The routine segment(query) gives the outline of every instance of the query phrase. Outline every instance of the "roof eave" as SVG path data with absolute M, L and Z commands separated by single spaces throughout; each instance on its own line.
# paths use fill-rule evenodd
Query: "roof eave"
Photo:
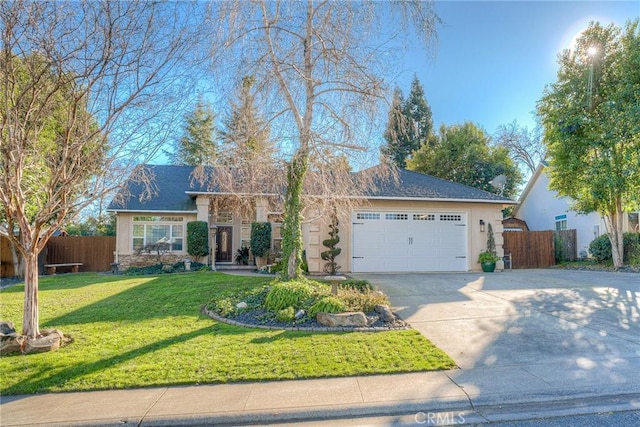
M 160 213 L 183 214 L 187 214 L 191 213 L 193 214 L 197 214 L 197 210 L 176 210 L 154 209 L 120 209 L 108 208 L 107 211 L 108 212 L 140 213 Z
M 447 202 L 479 203 L 503 204 L 516 205 L 519 203 L 517 201 L 509 200 L 476 199 L 456 198 L 437 198 L 415 197 L 402 197 L 380 196 L 362 196 L 360 197 L 353 197 L 355 198 L 375 200 L 392 200 L 415 201 Z
M 272 193 L 244 193 L 222 192 L 198 191 L 186 191 L 185 194 L 189 196 L 207 195 L 212 196 L 216 195 L 233 196 L 242 196 L 240 197 L 249 196 L 280 196 L 280 194 Z

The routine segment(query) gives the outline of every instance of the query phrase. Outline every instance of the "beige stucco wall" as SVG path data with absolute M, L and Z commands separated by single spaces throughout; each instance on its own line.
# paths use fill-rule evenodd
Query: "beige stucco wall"
M 480 270 L 480 265 L 476 262 L 479 253 L 486 248 L 487 232 L 481 232 L 479 223 L 481 219 L 487 224 L 492 223 L 498 256 L 503 256 L 502 245 L 502 205 L 487 203 L 437 202 L 377 200 L 361 206 L 357 211 L 402 211 L 463 212 L 467 214 L 468 234 L 468 251 L 467 256 L 469 270 L 476 271 Z M 153 255 L 137 255 L 133 253 L 132 242 L 133 216 L 153 214 L 146 212 L 120 212 L 117 216 L 117 228 L 116 251 L 113 259 L 120 264 L 123 270 L 130 265 L 143 263 L 145 257 L 149 258 L 148 265 L 155 262 Z M 326 249 L 321 242 L 328 238 L 328 226 L 330 218 L 326 216 L 318 216 L 318 218 L 308 220 L 302 227 L 310 273 L 322 273 L 325 262 L 319 254 Z M 352 212 L 339 212 L 339 233 L 341 241 L 338 246 L 343 249 L 336 262 L 341 266 L 340 272 L 346 273 L 351 271 Z M 179 260 L 187 257 L 186 246 L 186 224 L 193 220 L 209 220 L 208 203 L 200 202 L 198 206 L 198 213 L 186 213 L 180 214 L 159 212 L 152 215 L 175 216 L 182 216 L 185 229 L 184 251 L 172 253 L 169 258 Z M 234 215 L 233 224 L 224 224 L 233 226 L 233 253 L 241 246 L 242 218 L 238 215 Z M 267 201 L 258 201 L 251 220 L 265 221 L 268 209 Z M 504 268 L 501 260 L 497 265 L 498 270 Z
M 463 212 L 467 214 L 468 232 L 468 248 L 467 258 L 469 262 L 469 271 L 480 271 L 480 265 L 476 262 L 480 252 L 486 249 L 487 234 L 486 227 L 484 232 L 480 232 L 480 222 L 481 218 L 486 224 L 492 223 L 498 256 L 503 257 L 502 218 L 502 205 L 489 203 L 436 202 L 414 201 L 376 200 L 360 207 L 357 211 L 422 211 L 427 210 L 435 212 Z M 326 249 L 322 244 L 323 240 L 328 238 L 328 218 L 322 218 L 305 224 L 303 231 L 307 256 L 310 272 L 322 272 L 325 262 L 320 257 L 320 253 Z M 342 252 L 336 262 L 342 267 L 339 271 L 345 273 L 351 271 L 352 212 L 341 215 L 339 229 L 340 242 L 338 247 L 342 248 Z M 497 269 L 503 269 L 503 264 L 501 260 L 497 265 Z
M 120 263 L 120 269 L 123 270 L 131 266 L 153 265 L 156 261 L 156 256 L 149 254 L 135 254 L 133 250 L 133 242 L 132 237 L 134 216 L 179 216 L 183 218 L 184 233 L 183 250 L 174 252 L 165 256 L 166 260 L 163 259 L 164 262 L 175 262 L 184 258 L 188 255 L 186 251 L 186 224 L 191 221 L 196 221 L 196 213 L 168 213 L 160 212 L 156 213 L 142 212 L 119 212 L 117 215 L 117 225 L 116 248 L 114 255 L 114 262 Z

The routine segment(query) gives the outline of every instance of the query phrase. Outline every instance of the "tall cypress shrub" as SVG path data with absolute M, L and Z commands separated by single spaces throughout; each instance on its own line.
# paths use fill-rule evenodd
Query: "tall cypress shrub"
M 253 222 L 251 225 L 251 236 L 250 247 L 252 252 L 255 257 L 262 257 L 267 256 L 271 247 L 271 236 L 272 232 L 271 223 L 267 222 Z

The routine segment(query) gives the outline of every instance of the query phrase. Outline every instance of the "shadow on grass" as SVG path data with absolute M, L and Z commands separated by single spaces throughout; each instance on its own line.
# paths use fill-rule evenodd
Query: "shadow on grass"
M 183 274 L 179 275 L 118 277 L 119 281 L 140 281 L 140 283 L 130 285 L 122 284 L 123 290 L 118 293 L 68 312 L 61 316 L 49 320 L 42 326 L 51 327 L 58 327 L 71 324 L 83 324 L 97 322 L 120 322 L 125 321 L 136 322 L 148 319 L 181 316 L 199 316 L 201 307 L 213 298 L 223 289 L 228 289 L 235 286 L 240 287 L 260 285 L 261 281 L 230 283 L 226 282 L 226 278 L 218 276 L 210 276 L 206 274 Z
M 63 384 L 79 377 L 109 368 L 148 353 L 163 349 L 167 347 L 188 341 L 199 336 L 212 333 L 212 327 L 208 326 L 190 332 L 169 338 L 154 342 L 145 346 L 131 350 L 115 356 L 88 363 L 79 363 L 49 375 L 50 370 L 39 370 L 35 372 L 30 376 L 24 377 L 19 384 L 2 389 L 0 393 L 4 395 L 22 392 L 26 389 L 30 390 L 34 393 L 47 391 L 53 386 Z M 220 334 L 225 331 L 217 328 L 216 333 Z M 230 333 L 237 333 L 231 330 Z
M 254 344 L 264 344 L 271 343 L 279 341 L 291 339 L 296 337 L 296 333 L 291 331 L 285 331 L 283 330 L 274 335 L 265 336 L 261 336 L 253 339 L 250 342 Z M 302 334 L 306 334 L 303 331 Z
M 65 273 L 61 274 L 42 276 L 39 277 L 38 288 L 40 291 L 74 289 L 78 289 L 101 283 L 117 282 L 123 279 L 123 276 L 117 276 L 104 274 L 90 273 Z M 2 293 L 11 293 L 24 292 L 24 282 L 23 280 L 1 290 Z

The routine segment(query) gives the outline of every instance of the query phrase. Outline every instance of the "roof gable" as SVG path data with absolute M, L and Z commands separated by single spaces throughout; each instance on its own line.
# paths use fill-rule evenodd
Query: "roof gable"
M 129 178 L 123 188 L 109 206 L 107 210 L 118 211 L 152 211 L 175 212 L 196 212 L 195 198 L 185 194 L 190 190 L 202 190 L 202 185 L 192 177 L 194 166 L 154 165 L 143 165 L 144 170 L 142 173 L 147 174 L 150 181 L 149 185 Z

